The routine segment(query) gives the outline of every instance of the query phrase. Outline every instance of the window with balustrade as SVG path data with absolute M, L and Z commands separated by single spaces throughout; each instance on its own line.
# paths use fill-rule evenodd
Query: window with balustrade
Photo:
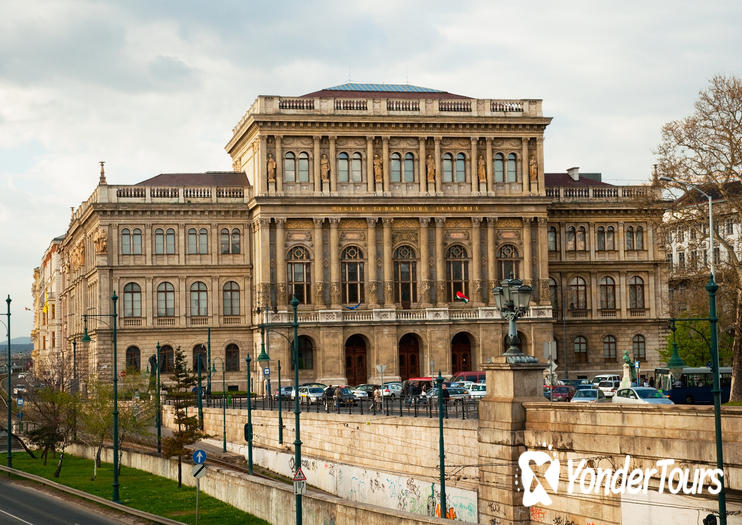
M 364 301 L 364 287 L 365 283 L 363 253 L 357 246 L 348 246 L 341 252 L 341 274 L 342 300 L 344 304 L 350 304 L 355 305 Z
M 640 334 L 636 334 L 632 339 L 632 350 L 633 356 L 635 360 L 644 361 L 646 360 L 646 346 L 645 337 Z
M 588 361 L 587 354 L 587 339 L 583 336 L 576 336 L 573 342 L 573 348 L 575 361 L 579 363 L 584 363 Z
M 240 368 L 239 347 L 235 344 L 228 344 L 225 350 L 225 367 L 227 372 L 238 372 Z
M 283 173 L 284 181 L 289 182 L 296 182 L 296 155 L 292 152 L 289 151 L 284 154 L 284 158 Z
M 456 297 L 456 292 L 460 292 L 468 297 L 469 293 L 469 262 L 468 255 L 465 248 L 460 245 L 452 245 L 447 251 L 446 256 L 448 299 L 449 302 L 453 302 Z
M 603 356 L 604 360 L 609 361 L 616 361 L 616 339 L 613 335 L 608 335 L 603 338 Z
M 208 315 L 208 293 L 206 284 L 200 281 L 197 281 L 192 284 L 190 288 L 190 317 L 204 317 Z
M 504 182 L 504 155 L 501 153 L 497 153 L 494 158 L 493 163 L 494 179 L 496 183 L 500 183 Z
M 510 153 L 507 158 L 507 182 L 517 182 L 517 177 L 518 173 L 517 166 L 517 155 L 514 153 Z
M 518 251 L 516 247 L 507 243 L 498 249 L 497 255 L 498 279 L 501 280 L 515 278 L 519 278 L 519 272 L 521 259 Z
M 338 154 L 337 163 L 337 178 L 338 182 L 349 182 L 349 173 L 350 161 L 349 156 L 346 152 L 342 152 Z
M 644 295 L 644 282 L 642 278 L 638 276 L 633 276 L 628 280 L 629 290 L 629 308 L 633 310 L 644 310 L 645 306 Z
M 157 317 L 174 317 L 174 297 L 175 299 L 174 286 L 168 282 L 163 282 L 158 285 L 157 290 Z
M 240 316 L 240 289 L 238 284 L 232 280 L 223 285 L 223 315 L 228 316 Z
M 453 155 L 450 153 L 445 153 L 442 158 L 442 181 L 445 183 L 449 183 L 453 181 Z
M 611 314 L 615 315 L 616 304 L 615 299 L 615 282 L 613 278 L 609 276 L 606 276 L 600 279 L 599 286 L 600 304 L 601 314 L 604 316 L 611 316 Z
M 395 302 L 400 303 L 403 308 L 408 308 L 417 301 L 416 251 L 410 246 L 406 245 L 402 245 L 395 250 L 393 256 L 395 282 L 394 280 L 394 290 Z
M 587 287 L 585 279 L 579 276 L 576 276 L 571 279 L 569 283 L 569 301 L 570 299 L 569 309 L 572 315 L 576 317 L 587 317 Z
M 455 172 L 455 182 L 466 182 L 466 157 L 464 153 L 458 153 L 456 157 Z
M 311 304 L 311 275 L 310 271 L 311 267 L 311 262 L 308 250 L 301 246 L 296 246 L 289 251 L 287 261 L 288 283 L 289 295 L 288 299 L 289 301 L 294 295 L 301 304 Z
M 550 226 L 547 231 L 547 237 L 548 251 L 558 251 L 559 247 L 558 246 L 558 229 L 554 226 Z
M 123 307 L 123 317 L 128 318 L 136 318 L 141 317 L 141 287 L 136 283 L 128 283 L 124 286 Z

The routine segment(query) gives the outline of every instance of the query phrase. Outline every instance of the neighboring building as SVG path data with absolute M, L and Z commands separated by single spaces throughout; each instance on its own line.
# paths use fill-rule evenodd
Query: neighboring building
M 278 358 L 289 376 L 290 297 L 299 298 L 300 380 L 354 384 L 381 380 L 375 365 L 386 365 L 384 380 L 476 369 L 493 356 L 501 354 L 507 326 L 495 308 L 491 288 L 511 273 L 533 286 L 532 306 L 518 323 L 523 351 L 542 357 L 543 343 L 566 333 L 570 372 L 619 370 L 622 356 L 639 334 L 645 341 L 634 348 L 655 364 L 665 310 L 657 298 L 665 287 L 664 252 L 655 246 L 653 226 L 632 200 L 636 194 L 658 196 L 652 187 L 611 187 L 592 175 L 543 175 L 543 132 L 552 119 L 542 116 L 541 101 L 476 99 L 407 85 L 346 84 L 297 98 L 260 96 L 234 129 L 226 149 L 232 158 L 234 173 L 163 174 L 132 186 L 108 186 L 103 171 L 96 191 L 73 215 L 63 246 L 67 345 L 83 334 L 82 313 L 110 314 L 112 292 L 118 293 L 118 366 L 142 370 L 159 341 L 165 370 L 172 365 L 173 348 L 185 348 L 193 365 L 208 340 L 213 357 L 224 359 L 228 386 L 244 388 L 246 354 L 255 359 L 260 350 L 260 322 L 280 324 L 266 333 L 273 378 Z M 111 373 L 111 328 L 91 317 L 87 328 L 93 340 L 78 355 L 81 376 Z M 574 288 L 574 308 L 555 331 L 551 299 L 578 277 L 585 285 Z M 614 302 L 599 305 L 602 278 L 614 278 Z M 603 249 L 599 235 L 611 227 L 615 248 Z M 610 359 L 604 359 L 604 340 L 615 337 Z M 625 249 L 629 231 L 640 247 Z M 458 291 L 471 298 L 468 304 L 454 300 Z
M 48 375 L 64 367 L 64 352 L 66 345 L 63 334 L 63 320 L 60 297 L 63 288 L 61 268 L 61 257 L 60 250 L 64 237 L 62 236 L 53 239 L 43 256 L 41 265 L 34 269 L 34 283 L 32 287 L 34 322 L 31 338 L 33 345 L 32 355 L 35 372 Z

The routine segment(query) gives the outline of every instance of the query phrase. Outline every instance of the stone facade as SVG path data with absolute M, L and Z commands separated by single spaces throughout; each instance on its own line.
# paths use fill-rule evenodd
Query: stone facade
M 64 364 L 67 347 L 63 336 L 64 318 L 60 296 L 62 289 L 62 272 L 60 250 L 63 237 L 53 239 L 43 256 L 41 265 L 34 269 L 34 282 L 32 286 L 34 321 L 34 328 L 31 334 L 31 339 L 34 346 L 32 356 L 36 373 L 47 376 L 55 372 L 61 374 L 65 372 L 64 368 L 59 365 Z

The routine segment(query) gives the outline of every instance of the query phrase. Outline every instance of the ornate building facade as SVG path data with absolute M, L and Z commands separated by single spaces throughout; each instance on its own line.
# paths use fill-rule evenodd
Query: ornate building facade
M 163 368 L 170 366 L 173 349 L 180 346 L 195 357 L 206 349 L 225 362 L 227 384 L 244 389 L 246 354 L 258 355 L 262 341 L 259 323 L 270 322 L 265 338 L 273 372 L 280 358 L 285 372 L 290 371 L 290 297 L 299 298 L 300 377 L 307 381 L 354 384 L 380 381 L 376 365 L 386 365 L 384 380 L 472 370 L 502 351 L 507 330 L 490 291 L 497 281 L 512 275 L 534 286 L 531 308 L 518 323 L 523 351 L 541 356 L 543 344 L 557 336 L 561 360 L 574 374 L 619 369 L 622 351 L 635 349 L 638 358 L 655 361 L 666 307 L 658 298 L 666 280 L 663 251 L 653 243 L 653 226 L 632 200 L 637 194 L 650 195 L 652 187 L 615 187 L 575 173 L 551 175 L 543 173 L 543 136 L 551 119 L 542 115 L 541 101 L 476 99 L 412 86 L 346 84 L 295 98 L 260 96 L 238 123 L 226 148 L 233 161 L 233 173 L 164 174 L 131 186 L 109 186 L 103 173 L 92 196 L 75 211 L 62 245 L 66 342 L 82 336 L 82 313 L 111 313 L 111 294 L 118 293 L 118 366 L 143 370 L 158 341 L 164 350 Z M 78 356 L 81 375 L 110 371 L 111 328 L 91 319 L 87 328 L 94 340 Z M 468 303 L 456 301 L 457 291 L 471 299 Z M 613 281 L 613 297 L 605 290 L 609 279 Z

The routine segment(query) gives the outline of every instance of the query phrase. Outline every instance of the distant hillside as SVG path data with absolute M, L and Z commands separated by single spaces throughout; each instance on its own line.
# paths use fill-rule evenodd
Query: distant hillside
M 31 341 L 30 337 L 20 337 L 16 338 L 11 338 L 11 353 L 15 354 L 18 353 L 31 352 L 33 349 L 33 344 Z M 2 341 L 0 344 L 0 354 L 3 352 L 7 352 L 7 341 Z

